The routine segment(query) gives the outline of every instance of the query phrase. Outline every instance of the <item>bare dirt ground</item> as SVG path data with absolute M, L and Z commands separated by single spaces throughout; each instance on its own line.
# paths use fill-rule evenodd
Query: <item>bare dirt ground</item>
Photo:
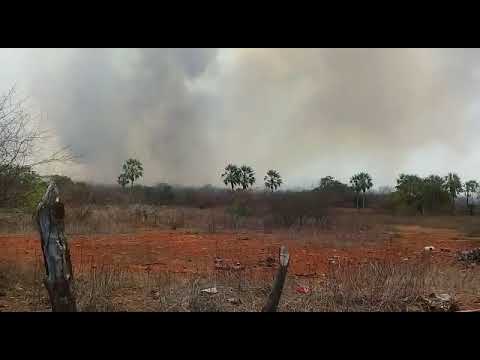
M 199 233 L 182 230 L 171 231 L 146 229 L 130 234 L 84 235 L 69 235 L 69 242 L 74 270 L 77 274 L 90 271 L 92 267 L 117 266 L 122 269 L 140 273 L 174 273 L 180 276 L 202 275 L 223 272 L 223 270 L 240 271 L 249 279 L 271 279 L 274 273 L 280 244 L 287 245 L 291 253 L 290 278 L 305 279 L 322 277 L 332 264 L 343 264 L 358 265 L 377 260 L 387 260 L 394 263 L 413 262 L 425 255 L 424 246 L 433 246 L 434 250 L 428 255 L 432 262 L 439 265 L 453 264 L 457 261 L 455 257 L 458 251 L 480 246 L 480 239 L 469 237 L 454 229 L 429 228 L 411 225 L 397 225 L 392 227 L 390 232 L 384 232 L 373 241 L 368 241 L 369 234 L 355 238 L 340 238 L 336 235 L 326 232 L 306 241 L 300 238 L 293 239 L 285 233 L 264 234 L 260 232 L 232 233 Z M 32 233 L 27 235 L 0 235 L 0 263 L 18 264 L 42 269 L 40 242 L 37 234 Z M 478 307 L 477 299 L 463 299 L 466 308 Z
M 277 259 L 279 246 L 284 243 L 289 248 L 292 258 L 290 272 L 297 276 L 310 276 L 321 275 L 332 262 L 345 262 L 354 264 L 383 259 L 398 261 L 406 261 L 424 255 L 424 246 L 433 246 L 432 259 L 436 262 L 447 262 L 455 260 L 455 253 L 460 250 L 470 249 L 480 245 L 480 239 L 467 237 L 455 230 L 426 228 L 418 226 L 395 226 L 395 232 L 385 234 L 383 239 L 374 243 L 350 241 L 344 244 L 339 240 L 334 246 L 329 242 L 322 243 L 322 235 L 315 241 L 292 240 L 281 234 L 267 234 L 250 232 L 241 234 L 227 233 L 191 233 L 181 230 L 173 231 L 145 230 L 130 234 L 86 235 L 70 236 L 69 243 L 73 263 L 77 272 L 93 266 L 112 265 L 139 271 L 166 271 L 178 273 L 204 273 L 229 268 L 245 269 L 252 273 L 262 274 L 269 271 L 271 259 Z M 37 233 L 27 235 L 0 235 L 0 261 L 27 264 L 41 263 L 40 243 Z M 221 258 L 221 263 L 214 261 Z

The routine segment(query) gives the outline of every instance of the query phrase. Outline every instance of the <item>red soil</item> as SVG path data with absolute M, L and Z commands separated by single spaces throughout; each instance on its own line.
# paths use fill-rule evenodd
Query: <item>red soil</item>
M 225 267 L 240 267 L 253 276 L 270 275 L 274 269 L 269 264 L 269 256 L 277 262 L 279 245 L 284 244 L 289 248 L 291 256 L 290 273 L 299 276 L 315 276 L 324 273 L 332 262 L 337 262 L 357 264 L 371 260 L 409 261 L 423 254 L 425 246 L 435 246 L 432 256 L 433 261 L 454 261 L 456 251 L 478 246 L 478 240 L 465 238 L 453 230 L 420 228 L 415 226 L 398 227 L 398 236 L 371 244 L 360 243 L 342 247 L 322 244 L 320 235 L 318 242 L 306 244 L 302 241 L 284 240 L 277 234 L 250 233 L 245 235 L 227 233 L 215 234 L 191 234 L 180 231 L 144 231 L 134 234 L 124 234 L 77 236 L 71 236 L 69 240 L 72 261 L 77 272 L 88 270 L 92 266 L 109 266 L 113 265 L 137 271 L 168 271 L 184 273 L 203 273 L 215 271 L 215 257 L 221 258 Z M 29 235 L 0 235 L 0 262 L 15 262 L 21 264 L 36 264 L 42 266 L 40 242 L 36 234 Z

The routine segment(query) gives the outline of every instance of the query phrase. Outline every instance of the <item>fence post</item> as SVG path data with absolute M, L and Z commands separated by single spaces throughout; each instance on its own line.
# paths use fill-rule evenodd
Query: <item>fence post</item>
M 54 312 L 77 312 L 76 303 L 71 286 L 73 279 L 73 274 L 68 245 L 64 232 L 64 207 L 62 202 L 60 202 L 59 191 L 54 182 L 51 182 L 37 208 L 36 217 L 36 221 L 40 235 L 41 245 L 44 261 L 46 273 L 44 284 L 48 292 L 53 313 Z
M 281 246 L 279 257 L 280 263 L 274 282 L 271 292 L 267 301 L 262 310 L 262 312 L 276 312 L 280 299 L 286 277 L 288 269 L 290 256 L 286 247 L 285 246 Z

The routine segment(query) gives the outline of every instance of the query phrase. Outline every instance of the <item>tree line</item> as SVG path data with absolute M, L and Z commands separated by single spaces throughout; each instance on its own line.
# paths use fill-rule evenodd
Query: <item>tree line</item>
M 457 173 L 449 173 L 445 176 L 431 175 L 423 178 L 417 175 L 401 173 L 396 180 L 395 190 L 390 195 L 391 202 L 398 205 L 403 205 L 414 209 L 423 215 L 426 210 L 432 211 L 446 205 L 450 205 L 450 209 L 454 214 L 456 200 L 461 193 L 465 194 L 467 207 L 471 215 L 473 215 L 475 204 L 471 201 L 474 196 L 478 196 L 480 185 L 476 180 L 470 180 L 463 183 Z M 366 208 L 366 194 L 373 186 L 372 176 L 366 172 L 360 172 L 350 177 L 349 184 L 345 184 L 331 176 L 326 176 L 320 179 L 319 184 L 313 191 L 334 193 L 340 196 L 353 192 L 355 200 L 355 208 Z M 253 187 L 257 180 L 253 167 L 246 165 L 239 166 L 229 163 L 221 174 L 222 181 L 231 191 L 246 190 Z M 129 184 L 133 187 L 135 181 L 143 175 L 143 167 L 140 161 L 133 159 L 128 159 L 123 166 L 123 171 L 118 178 L 118 183 L 123 187 Z M 277 170 L 269 169 L 263 179 L 265 189 L 271 192 L 279 190 L 283 183 L 283 179 Z
M 39 147 L 49 135 L 34 126 L 34 120 L 25 109 L 24 100 L 17 100 L 14 88 L 4 95 L 0 96 L 0 207 L 17 207 L 34 208 L 46 188 L 47 179 L 39 175 L 36 170 L 37 166 L 48 163 L 63 163 L 74 159 L 67 148 L 61 148 L 38 159 Z M 413 174 L 400 174 L 396 181 L 395 190 L 386 196 L 391 206 L 406 206 L 422 214 L 426 211 L 432 211 L 447 207 L 455 214 L 457 198 L 464 193 L 469 213 L 473 215 L 475 207 L 473 200 L 479 194 L 479 184 L 474 178 L 463 183 L 457 174 L 450 173 L 445 176 L 433 175 L 423 177 Z M 313 191 L 332 194 L 339 198 L 349 199 L 354 194 L 354 207 L 359 208 L 367 208 L 367 193 L 373 186 L 372 177 L 366 172 L 361 172 L 350 177 L 349 184 L 345 184 L 330 176 L 323 177 Z M 222 181 L 232 192 L 238 189 L 246 191 L 257 182 L 255 172 L 252 167 L 245 165 L 239 166 L 229 163 L 221 174 Z M 136 159 L 130 158 L 123 164 L 121 173 L 116 180 L 123 189 L 129 185 L 132 194 L 135 189 L 137 180 L 143 176 L 144 170 L 142 163 Z M 167 184 L 162 184 L 152 187 L 144 187 L 143 198 L 171 199 L 175 196 L 184 198 L 187 203 L 189 198 L 194 198 L 193 189 L 183 189 L 173 196 L 172 187 Z M 88 194 L 105 192 L 106 187 L 92 186 L 63 177 L 55 177 L 70 188 L 75 196 Z M 269 169 L 263 178 L 265 189 L 272 193 L 280 189 L 284 182 L 278 170 Z M 202 189 L 202 194 L 211 190 Z
M 456 201 L 459 195 L 464 193 L 466 198 L 466 204 L 470 214 L 473 215 L 475 206 L 471 201 L 474 196 L 478 196 L 479 188 L 479 183 L 475 180 L 468 180 L 464 184 L 456 173 L 449 173 L 445 176 L 432 175 L 422 178 L 416 175 L 406 174 L 401 174 L 397 180 L 395 196 L 397 201 L 402 202 L 409 206 L 414 207 L 419 213 L 424 214 L 425 210 L 432 210 L 437 209 L 445 205 L 449 205 L 452 213 L 455 213 Z

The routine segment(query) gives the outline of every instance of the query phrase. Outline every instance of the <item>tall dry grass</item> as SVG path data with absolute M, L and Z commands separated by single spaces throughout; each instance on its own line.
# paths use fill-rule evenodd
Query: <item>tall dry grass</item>
M 323 277 L 306 279 L 288 275 L 278 311 L 301 312 L 366 312 L 428 311 L 419 300 L 431 293 L 447 293 L 460 302 L 480 298 L 480 271 L 477 267 L 466 268 L 456 265 L 439 267 L 433 264 L 426 257 L 414 262 L 395 263 L 384 261 L 372 262 L 358 266 L 346 265 L 334 265 Z M 247 272 L 223 271 L 208 275 L 192 274 L 133 272 L 113 266 L 91 266 L 82 273 L 76 274 L 74 287 L 79 310 L 91 312 L 134 311 L 187 312 L 259 312 L 269 293 L 272 280 L 251 277 Z M 0 311 L 49 311 L 47 295 L 41 280 L 43 268 L 21 268 L 6 264 L 0 266 Z M 201 290 L 216 286 L 217 294 L 206 294 Z M 311 290 L 306 294 L 298 293 L 298 286 L 305 286 Z

